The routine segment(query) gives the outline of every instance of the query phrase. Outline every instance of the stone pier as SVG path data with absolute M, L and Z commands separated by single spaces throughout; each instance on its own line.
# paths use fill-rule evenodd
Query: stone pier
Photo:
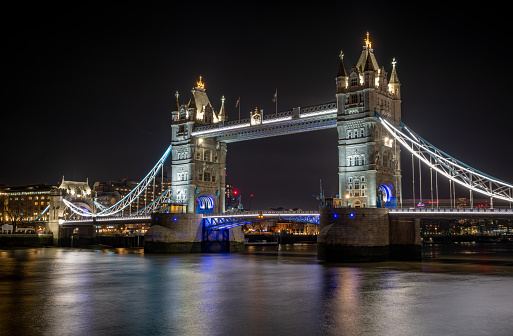
M 224 230 L 205 230 L 203 227 L 203 218 L 201 214 L 176 213 L 154 213 L 152 216 L 151 228 L 145 233 L 145 252 L 154 253 L 198 253 L 221 252 L 234 252 L 242 250 L 244 243 L 244 237 L 241 226 Z
M 318 240 L 318 260 L 341 262 L 368 262 L 390 260 L 419 260 L 421 256 L 420 233 L 419 222 L 412 219 L 391 220 L 388 209 L 376 208 L 321 208 L 320 213 L 320 220 Z

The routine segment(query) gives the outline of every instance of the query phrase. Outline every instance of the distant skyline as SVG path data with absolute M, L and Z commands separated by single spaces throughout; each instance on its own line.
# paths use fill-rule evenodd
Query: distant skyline
M 267 114 L 275 112 L 274 93 L 278 91 L 278 111 L 326 103 L 335 99 L 335 79 L 341 49 L 347 69 L 357 62 L 368 30 L 377 61 L 390 73 L 392 58 L 396 59 L 398 76 L 401 83 L 403 122 L 442 150 L 475 168 L 508 182 L 513 182 L 510 92 L 513 88 L 507 38 L 511 32 L 506 15 L 486 8 L 449 9 L 405 7 L 399 2 L 316 5 L 281 8 L 264 2 L 245 9 L 222 3 L 199 5 L 177 4 L 172 8 L 153 6 L 131 6 L 73 7 L 61 11 L 51 7 L 11 8 L 12 24 L 6 28 L 4 73 L 3 151 L 0 161 L 0 184 L 11 185 L 60 182 L 61 178 L 91 182 L 128 178 L 141 180 L 169 146 L 171 111 L 177 90 L 182 103 L 189 101 L 191 89 L 201 75 L 211 103 L 219 111 L 223 94 L 229 120 L 238 119 L 239 109 L 234 106 L 240 96 L 241 117 L 245 119 L 256 106 Z M 321 131 L 228 144 L 227 181 L 238 189 L 245 204 L 253 193 L 253 209 L 276 207 L 314 209 L 318 203 L 311 194 L 318 194 L 320 179 L 328 196 L 337 194 L 337 133 L 333 129 Z M 411 198 L 411 158 L 403 154 L 404 198 Z

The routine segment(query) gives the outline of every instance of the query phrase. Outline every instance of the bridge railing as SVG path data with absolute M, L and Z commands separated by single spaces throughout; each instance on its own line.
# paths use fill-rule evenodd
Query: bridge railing
M 251 126 L 251 121 L 249 117 L 244 119 L 236 120 L 201 126 L 194 127 L 194 134 L 200 135 L 204 132 L 219 130 L 220 131 L 227 131 L 231 129 L 239 128 L 245 126 Z M 320 114 L 330 112 L 336 112 L 337 106 L 336 102 L 327 103 L 303 108 L 300 108 L 299 117 L 302 118 L 319 115 Z M 273 121 L 278 121 L 286 119 L 290 120 L 294 113 L 293 109 L 276 113 L 268 114 L 264 114 L 263 121 L 265 124 Z
M 336 102 L 330 102 L 332 103 L 328 103 L 309 107 L 303 108 L 302 108 L 300 112 L 300 116 L 303 117 L 313 116 L 323 112 L 334 110 L 336 111 L 337 107 L 337 106 Z
M 137 216 L 122 216 L 100 217 L 96 217 L 94 220 L 96 222 L 104 222 L 122 220 L 132 220 L 145 219 L 149 219 L 152 217 L 149 215 L 139 215 Z M 89 222 L 93 222 L 93 217 L 87 217 L 89 218 L 71 219 L 66 219 L 62 221 L 65 223 L 74 223 Z

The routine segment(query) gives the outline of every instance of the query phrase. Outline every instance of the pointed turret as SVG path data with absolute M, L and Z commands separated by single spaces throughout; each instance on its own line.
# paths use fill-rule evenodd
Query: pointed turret
M 341 50 L 339 57 L 340 57 L 340 61 L 336 79 L 336 85 L 337 93 L 346 88 L 347 88 L 347 82 L 348 78 L 346 70 L 343 62 L 343 58 L 344 54 Z
M 176 91 L 175 96 L 176 97 L 175 102 L 173 107 L 173 111 L 179 111 L 180 109 L 179 99 L 179 95 L 178 91 Z
M 369 71 L 374 71 L 376 70 L 372 61 L 372 59 L 369 54 L 371 53 L 369 51 L 368 53 L 365 65 L 363 70 L 364 72 Z
M 213 122 L 215 112 L 212 106 L 206 93 L 205 86 L 202 80 L 202 76 L 196 84 L 198 85 L 191 90 L 192 96 L 187 107 L 189 111 L 189 115 L 197 122 L 209 124 Z
M 368 87 L 372 87 L 376 86 L 376 73 L 378 69 L 374 64 L 371 55 L 373 56 L 370 51 L 371 50 L 367 50 L 367 56 L 365 64 L 363 71 L 364 77 L 364 84 Z
M 219 114 L 218 115 L 218 121 L 226 121 L 225 101 L 225 97 L 223 95 L 221 100 L 222 102 L 222 103 Z
M 393 94 L 398 98 L 400 98 L 400 82 L 397 75 L 396 66 L 396 61 L 394 57 L 392 63 L 393 67 L 390 79 L 388 86 L 389 86 L 389 92 Z
M 369 37 L 369 33 L 367 31 L 367 37 L 365 41 L 364 40 L 365 44 L 363 47 L 362 53 L 360 57 L 356 66 L 359 70 L 363 73 L 368 62 L 369 62 L 369 57 L 372 64 L 374 70 L 380 69 L 373 53 L 372 44 L 370 41 Z
M 338 67 L 337 77 L 347 77 L 347 75 L 346 70 L 344 65 L 343 60 L 344 55 L 342 51 L 341 51 L 339 56 L 340 58 L 339 69 Z

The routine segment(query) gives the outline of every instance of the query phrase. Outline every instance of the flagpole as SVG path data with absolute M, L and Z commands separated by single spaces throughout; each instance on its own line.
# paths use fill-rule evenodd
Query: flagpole
M 239 97 L 236 103 L 236 106 L 234 106 L 239 108 L 239 122 L 240 120 L 240 97 Z
M 277 115 L 277 88 L 275 91 L 275 95 L 273 97 L 272 101 L 275 102 L 275 107 L 276 117 Z

